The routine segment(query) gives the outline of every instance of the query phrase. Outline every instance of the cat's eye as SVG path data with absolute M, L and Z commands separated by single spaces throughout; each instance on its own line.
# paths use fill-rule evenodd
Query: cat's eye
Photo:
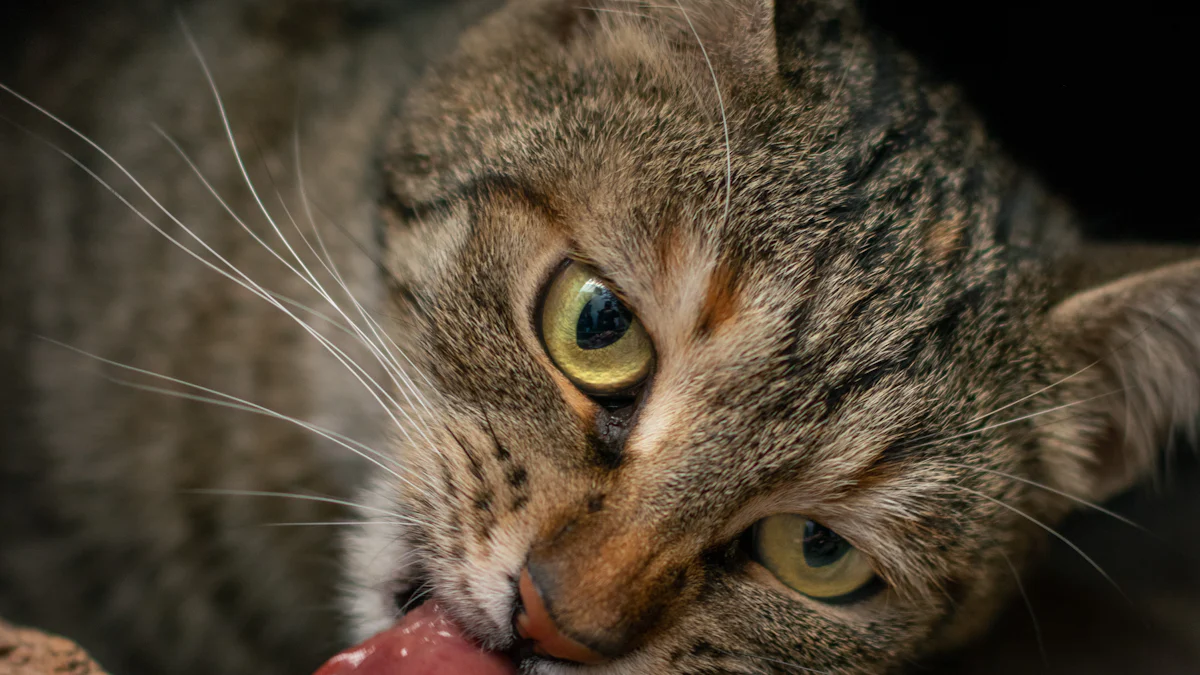
M 650 372 L 654 356 L 652 344 L 640 321 L 593 269 L 579 262 L 570 262 L 559 271 L 546 290 L 538 323 L 544 345 L 550 357 L 561 372 L 586 393 L 597 396 L 615 396 L 628 391 L 640 384 Z
M 812 598 L 832 603 L 852 602 L 877 587 L 878 579 L 866 556 L 831 529 L 803 516 L 794 514 L 778 514 L 759 521 L 751 531 L 754 558 L 780 581 L 795 591 Z

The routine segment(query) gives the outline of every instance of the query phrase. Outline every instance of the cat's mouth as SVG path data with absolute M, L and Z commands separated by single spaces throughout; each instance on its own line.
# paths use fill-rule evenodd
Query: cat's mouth
M 484 650 L 466 636 L 465 632 L 454 622 L 436 602 L 427 602 L 406 614 L 392 627 L 359 644 L 336 655 L 317 671 L 316 675 L 432 675 L 448 673 L 466 675 L 516 675 L 518 671 L 513 658 L 508 654 Z

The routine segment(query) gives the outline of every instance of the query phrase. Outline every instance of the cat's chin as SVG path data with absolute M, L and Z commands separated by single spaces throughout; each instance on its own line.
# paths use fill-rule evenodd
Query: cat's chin
M 432 563 L 426 570 L 417 549 L 412 545 L 408 526 L 374 521 L 350 528 L 343 541 L 342 566 L 344 576 L 342 606 L 348 621 L 345 639 L 349 642 L 361 642 L 390 629 L 404 620 L 406 614 L 435 599 L 472 640 L 489 649 L 507 650 L 514 644 L 513 625 L 516 575 L 524 558 L 514 551 L 498 551 L 483 564 L 462 560 L 448 568 L 449 563 Z M 396 510 L 396 495 L 381 486 L 361 495 L 359 503 L 381 511 Z M 470 581 L 455 584 L 452 579 L 465 577 Z
M 392 627 L 402 618 L 406 605 L 423 583 L 423 576 L 415 563 L 415 554 L 404 526 L 376 522 L 350 527 L 344 534 L 340 564 L 342 575 L 341 607 L 345 620 L 343 639 L 349 642 L 361 642 Z M 387 491 L 380 487 L 362 492 L 358 502 L 372 509 L 388 509 Z

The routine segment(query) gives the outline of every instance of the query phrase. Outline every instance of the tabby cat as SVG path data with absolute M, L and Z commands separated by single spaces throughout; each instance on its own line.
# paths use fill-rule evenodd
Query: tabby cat
M 893 673 L 978 637 L 1019 588 L 1018 575 L 1067 514 L 1122 492 L 1154 468 L 1159 447 L 1200 414 L 1200 259 L 1194 250 L 1097 246 L 1081 239 L 1071 211 L 999 150 L 955 89 L 926 76 L 911 57 L 865 25 L 850 0 L 513 0 L 508 3 L 214 0 L 173 8 L 149 2 L 77 15 L 72 28 L 30 35 L 17 68 L 5 73 L 0 191 L 0 615 L 76 637 L 116 674 L 298 674 L 432 598 L 483 647 L 508 653 L 524 674 Z M 568 649 L 524 639 L 513 623 L 536 595 Z

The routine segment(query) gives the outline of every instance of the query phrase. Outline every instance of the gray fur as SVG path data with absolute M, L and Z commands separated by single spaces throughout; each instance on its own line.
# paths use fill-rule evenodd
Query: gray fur
M 412 75 L 462 22 L 433 10 L 325 33 L 271 4 L 205 3 L 187 16 L 227 104 L 242 153 L 269 210 L 293 234 L 274 189 L 306 228 L 292 158 L 293 101 L 299 99 L 304 175 L 326 243 L 353 293 L 409 361 L 373 361 L 369 347 L 316 321 L 399 400 L 396 426 L 353 378 L 283 313 L 190 260 L 53 150 L 12 130 L 3 141 L 28 163 L 5 166 L 3 223 L 5 428 L 0 612 L 80 638 L 117 672 L 297 672 L 311 666 L 337 642 L 384 627 L 399 613 L 394 596 L 421 585 L 488 647 L 512 648 L 513 580 L 529 559 L 554 571 L 555 620 L 615 657 L 606 665 L 575 669 L 530 656 L 526 673 L 885 673 L 959 646 L 982 632 L 1016 589 L 1014 576 L 1071 508 L 1126 488 L 1151 469 L 1153 449 L 1200 413 L 1200 301 L 1195 261 L 1101 284 L 1067 209 L 1003 154 L 953 88 L 928 79 L 910 57 L 862 25 L 849 3 L 756 1 L 664 3 L 516 0 L 465 33 L 457 48 L 414 84 Z M 162 124 L 257 233 L 273 237 L 231 157 L 203 75 L 168 13 L 153 11 L 130 55 L 16 76 L 18 87 L 99 141 L 205 240 L 270 289 L 329 314 L 329 307 L 248 237 L 147 124 Z M 657 344 L 657 367 L 632 427 L 614 450 L 599 433 L 609 413 L 571 388 L 542 352 L 531 319 L 545 280 L 565 257 L 589 261 L 620 289 Z M 861 603 L 833 609 L 785 590 L 737 552 L 738 536 L 757 519 L 784 509 L 830 524 L 872 558 L 887 590 Z M 36 333 L 148 370 L 200 383 L 347 435 L 386 453 L 378 465 L 277 420 L 121 386 L 85 373 L 77 355 L 30 337 Z M 349 515 L 329 504 L 180 492 L 205 487 L 336 495 L 417 520 L 356 528 L 336 553 L 336 528 L 260 528 L 263 522 L 341 520 Z M 125 194 L 137 191 L 91 150 L 72 140 L 67 147 Z M 62 136 L 22 104 L 5 105 L 42 135 Z M 89 106 L 74 105 L 66 82 L 89 83 Z M 140 196 L 132 202 L 172 232 L 179 231 Z M 706 320 L 709 289 L 731 310 Z M 332 609 L 338 587 L 349 622 Z

